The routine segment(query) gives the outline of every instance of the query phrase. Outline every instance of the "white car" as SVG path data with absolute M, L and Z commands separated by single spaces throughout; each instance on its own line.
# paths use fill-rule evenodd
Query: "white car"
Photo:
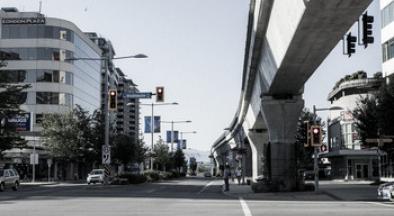
M 15 191 L 17 191 L 19 187 L 20 182 L 20 178 L 19 175 L 15 169 L 3 169 L 5 170 L 0 170 L 0 192 L 4 191 L 6 187 L 10 187 L 11 188 Z
M 105 176 L 104 169 L 93 169 L 88 175 L 87 180 L 87 182 L 88 184 L 95 183 L 93 184 L 98 183 L 104 184 L 105 180 Z
M 377 194 L 378 192 L 378 199 L 383 200 L 387 200 L 394 201 L 394 182 L 390 182 L 382 184 L 378 187 Z

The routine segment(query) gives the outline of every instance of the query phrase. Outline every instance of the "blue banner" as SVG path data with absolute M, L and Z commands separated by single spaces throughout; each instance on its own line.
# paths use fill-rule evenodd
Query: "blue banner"
M 144 133 L 151 133 L 151 116 L 145 116 L 144 119 L 144 123 L 145 121 L 144 125 L 145 125 L 144 129 Z
M 173 142 L 176 143 L 178 142 L 178 136 L 179 132 L 177 131 L 172 131 L 174 132 L 173 137 Z M 171 143 L 171 131 L 167 131 L 166 134 L 166 139 L 167 143 Z
M 178 140 L 177 145 L 177 149 L 186 149 L 186 140 L 184 139 L 180 140 Z
M 154 116 L 154 133 L 160 133 L 161 131 L 160 122 L 161 124 L 160 120 L 160 116 Z
M 151 133 L 151 127 L 152 129 L 151 125 L 152 121 L 151 123 L 151 116 L 145 116 L 144 119 L 145 122 L 144 133 Z M 160 116 L 154 116 L 154 133 L 160 133 L 161 129 L 160 124 Z

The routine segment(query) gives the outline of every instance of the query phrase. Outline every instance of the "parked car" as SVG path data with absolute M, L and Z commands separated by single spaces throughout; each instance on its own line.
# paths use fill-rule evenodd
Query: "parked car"
M 16 191 L 18 190 L 20 183 L 20 179 L 19 175 L 15 169 L 3 169 L 5 170 L 0 170 L 0 192 L 4 191 L 5 189 L 5 188 L 9 187 Z
M 98 183 L 104 184 L 105 176 L 105 174 L 104 169 L 93 169 L 88 175 L 87 180 L 87 182 L 88 184 L 95 183 L 93 184 Z
M 389 182 L 380 185 L 377 190 L 378 198 L 378 199 L 383 200 L 389 200 L 394 201 L 394 182 Z
M 207 171 L 207 172 L 204 173 L 204 177 L 212 177 L 212 174 L 211 173 Z

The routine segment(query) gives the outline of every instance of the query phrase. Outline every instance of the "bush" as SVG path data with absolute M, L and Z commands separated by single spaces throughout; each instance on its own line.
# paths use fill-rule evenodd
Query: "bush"
M 164 180 L 175 178 L 174 173 L 175 172 L 160 172 L 160 174 L 159 174 L 161 179 L 166 179 Z
M 143 183 L 147 181 L 147 177 L 143 175 L 135 174 L 123 174 L 119 176 L 119 178 L 123 179 L 121 178 L 127 179 L 129 184 L 139 184 Z
M 152 182 L 160 180 L 160 174 L 156 171 L 152 171 L 148 170 L 150 171 L 146 171 L 145 170 L 144 175 L 147 179 L 148 182 Z

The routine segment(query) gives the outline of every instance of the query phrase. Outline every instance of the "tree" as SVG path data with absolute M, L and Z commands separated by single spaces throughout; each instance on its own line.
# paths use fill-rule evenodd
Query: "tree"
M 394 136 L 394 108 L 394 83 L 390 84 L 383 84 L 375 96 L 360 98 L 357 106 L 355 110 L 353 111 L 353 115 L 356 120 L 356 128 L 361 138 L 363 145 L 367 147 L 372 147 L 377 145 L 375 144 L 366 143 L 366 139 L 371 138 L 377 138 L 387 136 Z
M 42 129 L 42 134 L 44 138 L 44 144 L 54 157 L 62 159 L 68 159 L 73 160 L 78 157 L 79 147 L 79 131 L 77 125 L 78 123 L 74 116 L 73 112 L 67 112 L 69 113 L 60 114 L 56 113 L 52 114 L 46 114 L 42 123 L 43 131 Z
M 167 166 L 170 161 L 170 157 L 169 150 L 168 146 L 164 143 L 160 141 L 155 144 L 153 149 L 153 153 L 155 156 L 155 163 L 159 170 L 165 170 Z
M 16 130 L 16 125 L 7 122 L 7 120 L 14 118 L 21 115 L 25 114 L 25 111 L 20 109 L 20 105 L 24 103 L 27 95 L 25 91 L 30 85 L 10 83 L 11 81 L 7 73 L 2 73 L 0 72 L 0 122 L 0 152 L 8 149 L 15 148 L 22 148 L 26 146 L 26 141 L 22 138 L 21 138 Z M 0 59 L 0 68 L 6 65 L 4 61 Z
M 43 129 L 42 134 L 45 140 L 44 145 L 47 147 L 54 157 L 71 160 L 82 161 L 85 159 L 88 154 L 94 154 L 94 146 L 92 142 L 92 137 L 96 136 L 92 133 L 91 117 L 87 111 L 86 111 L 77 104 L 73 111 L 66 113 L 58 114 L 60 113 L 46 114 L 42 124 Z
M 173 164 L 174 162 L 174 166 L 177 170 L 179 174 L 180 173 L 181 167 L 185 167 L 186 163 L 185 158 L 185 156 L 182 150 L 181 149 L 177 149 L 173 155 L 172 158 Z
M 379 125 L 377 115 L 378 117 L 378 111 L 376 102 L 374 97 L 367 97 L 363 98 L 360 98 L 359 102 L 357 103 L 357 107 L 352 111 L 353 116 L 356 120 L 355 125 L 357 131 L 364 146 L 369 146 L 366 142 L 367 137 L 368 138 L 375 138 L 377 137 L 378 125 Z

